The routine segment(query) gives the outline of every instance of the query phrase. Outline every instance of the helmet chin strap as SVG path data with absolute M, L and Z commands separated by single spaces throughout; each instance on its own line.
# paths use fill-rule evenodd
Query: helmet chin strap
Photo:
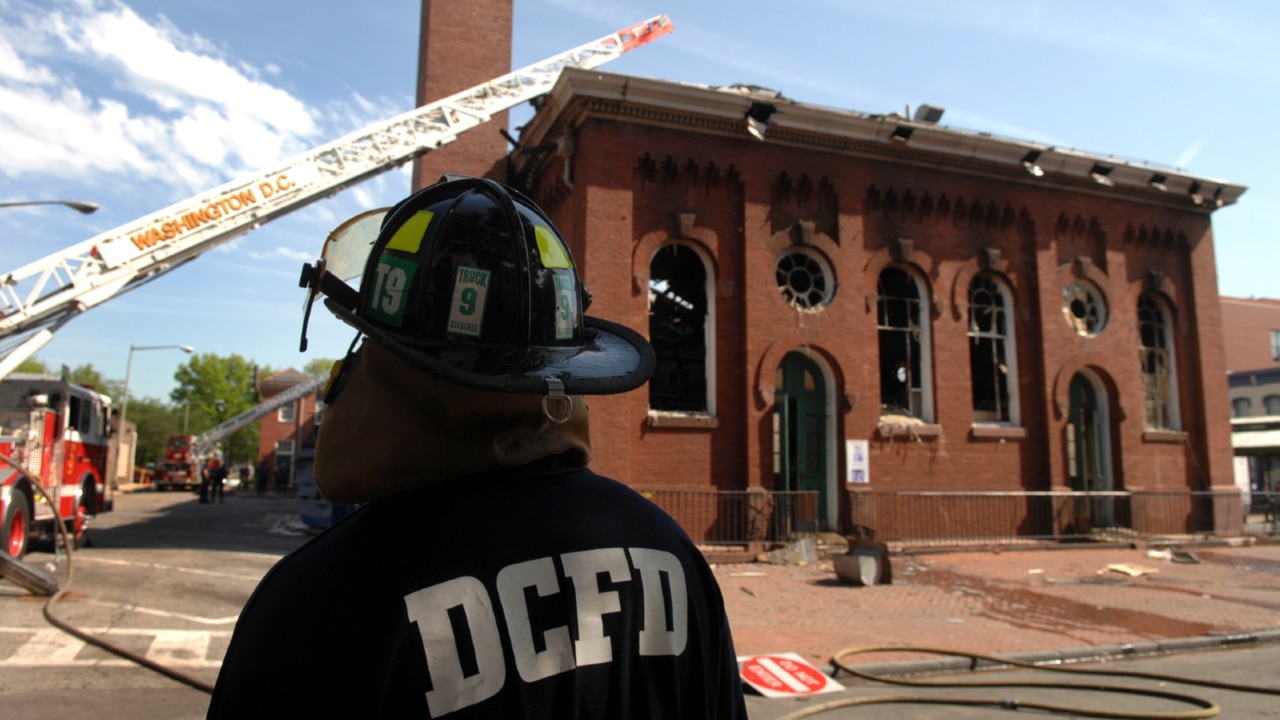
M 544 377 L 549 392 L 542 399 L 542 410 L 545 417 L 553 423 L 562 424 L 568 420 L 573 413 L 573 398 L 565 394 L 563 381 L 554 377 Z M 559 411 L 553 413 L 552 407 Z

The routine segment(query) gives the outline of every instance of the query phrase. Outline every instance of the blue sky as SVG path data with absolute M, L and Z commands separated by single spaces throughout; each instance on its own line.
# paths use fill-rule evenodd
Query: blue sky
M 1249 186 L 1240 203 L 1214 213 L 1220 292 L 1235 296 L 1280 297 L 1269 255 L 1280 223 L 1280 188 L 1273 128 L 1280 111 L 1280 3 L 1258 0 L 1215 3 L 1184 1 L 919 0 L 911 3 L 828 0 L 788 3 L 729 0 L 672 3 L 643 0 L 515 0 L 512 67 L 521 67 L 661 13 L 671 15 L 676 31 L 601 68 L 605 71 L 711 85 L 746 83 L 770 87 L 797 101 L 864 112 L 890 112 L 927 103 L 947 108 L 941 124 L 1164 165 Z M 60 207 L 0 208 L 0 271 L 10 270 L 414 106 L 420 0 L 373 0 L 357 3 L 316 0 L 37 0 L 0 0 L 0 200 L 89 199 L 102 207 L 91 216 Z M 409 191 L 406 170 L 386 174 L 273 222 L 72 321 L 36 356 L 52 367 L 91 363 L 108 378 L 124 379 L 130 346 L 189 344 L 199 352 L 237 353 L 275 370 L 342 355 L 353 334 L 322 310 L 314 313 L 309 353 L 297 352 L 302 292 L 296 285 L 301 262 L 313 259 L 329 229 L 364 209 L 391 204 Z M 175 350 L 135 352 L 131 387 L 135 396 L 167 399 L 175 368 L 188 357 Z M 514 126 L 528 119 L 529 110 L 513 112 Z

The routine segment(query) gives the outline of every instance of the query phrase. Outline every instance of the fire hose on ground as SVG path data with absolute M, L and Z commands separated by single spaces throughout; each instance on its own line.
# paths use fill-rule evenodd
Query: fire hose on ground
M 74 546 L 67 532 L 66 525 L 58 511 L 56 502 L 46 490 L 41 478 L 29 472 L 7 455 L 0 453 L 0 460 L 26 477 L 36 491 L 48 503 L 54 514 L 54 523 L 63 546 L 67 550 L 66 579 L 60 588 L 52 577 L 47 577 L 23 563 L 9 558 L 6 554 L 0 552 L 0 573 L 35 594 L 51 594 L 43 608 L 43 616 L 53 626 L 89 644 L 198 690 L 208 693 L 213 693 L 213 687 L 202 681 L 113 644 L 77 628 L 57 617 L 53 611 L 54 606 L 68 593 L 72 585 L 74 565 L 73 560 Z
M 1005 666 L 1023 669 L 1096 676 L 1133 678 L 1250 693 L 1280 696 L 1280 689 L 1253 686 L 1145 672 L 1114 669 L 1099 669 L 1059 665 L 1044 665 L 993 656 L 927 647 L 907 646 L 871 646 L 841 649 L 831 660 L 835 672 L 842 671 L 868 681 L 919 688 L 1012 688 L 1086 691 L 1146 696 L 1191 705 L 1198 709 L 1178 712 L 1130 712 L 1076 707 L 1007 698 L 962 698 L 937 695 L 892 696 L 840 699 L 812 706 L 784 716 L 778 720 L 798 720 L 853 706 L 880 704 L 925 704 L 999 708 L 1007 710 L 1030 709 L 1076 716 L 1141 720 L 1194 720 L 1219 716 L 1221 708 L 1212 701 L 1190 695 L 1159 690 L 1115 685 L 1024 681 L 969 682 L 961 681 L 927 681 L 875 674 L 858 669 L 843 660 L 853 655 L 883 652 L 907 652 L 939 655 L 968 659 L 971 669 L 977 669 L 979 662 L 987 663 L 989 667 Z

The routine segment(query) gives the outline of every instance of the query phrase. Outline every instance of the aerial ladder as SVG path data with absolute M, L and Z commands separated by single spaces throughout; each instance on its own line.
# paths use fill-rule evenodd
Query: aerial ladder
M 286 160 L 266 170 L 233 181 L 103 233 L 13 271 L 0 278 L 0 380 L 53 339 L 54 333 L 81 313 L 140 286 L 257 227 L 445 145 L 499 113 L 549 92 L 564 67 L 595 68 L 674 30 L 667 15 L 660 15 L 359 131 Z
M 194 437 L 191 444 L 191 454 L 196 457 L 203 457 L 208 455 L 220 441 L 274 411 L 319 390 L 327 381 L 329 377 L 310 378 L 275 395 L 263 402 Z

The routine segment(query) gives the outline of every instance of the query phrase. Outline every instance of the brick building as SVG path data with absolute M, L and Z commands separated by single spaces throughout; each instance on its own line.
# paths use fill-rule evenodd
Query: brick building
M 1274 493 L 1280 490 L 1280 300 L 1261 298 L 1240 298 L 1223 296 L 1221 300 L 1224 342 L 1233 428 L 1232 441 L 1235 454 L 1237 485 L 1251 489 L 1257 505 L 1258 493 Z
M 1234 487 L 1211 216 L 1246 188 L 1165 168 L 946 128 L 936 122 L 942 110 L 923 105 L 911 119 L 810 106 L 753 87 L 713 88 L 569 68 L 522 135 L 522 146 L 557 146 L 557 151 L 515 156 L 511 182 L 528 190 L 564 232 L 595 301 L 593 312 L 647 331 L 659 354 L 658 373 L 646 391 L 592 400 L 595 466 L 644 490 L 817 491 L 817 523 L 840 532 L 904 533 L 886 526 L 938 493 L 1012 493 L 1020 499 L 976 521 L 988 527 L 936 527 L 915 533 L 1060 535 L 1100 526 L 1134 526 L 1150 532 L 1227 531 L 1238 525 L 1239 508 L 1212 494 Z M 1072 491 L 1116 492 L 1096 503 L 1026 495 Z M 1137 497 L 1175 507 L 1154 512 Z
M 1265 298 L 1243 298 L 1222 296 L 1221 300 L 1226 361 L 1226 370 L 1231 373 L 1245 371 L 1280 368 L 1280 300 Z
M 940 109 L 922 105 L 911 118 L 811 106 L 752 86 L 708 87 L 568 68 L 518 138 L 523 150 L 489 164 L 482 153 L 436 168 L 496 177 L 524 190 L 549 212 L 569 243 L 582 278 L 594 294 L 593 314 L 628 324 L 649 336 L 660 358 L 653 382 L 635 393 L 591 399 L 594 468 L 648 493 L 700 540 L 770 539 L 795 528 L 832 530 L 884 539 L 1079 535 L 1101 527 L 1165 533 L 1238 531 L 1241 499 L 1234 486 L 1211 212 L 1238 199 L 1246 188 L 1168 168 L 944 127 Z M 488 42 L 465 47 L 468 63 L 442 63 L 430 44 L 476 20 L 438 11 L 424 0 L 420 86 L 461 83 L 459 66 L 509 62 L 509 45 Z M 482 4 L 494 31 L 510 32 L 510 0 L 490 0 Z M 440 174 L 415 172 L 416 187 Z
M 292 484 L 295 463 L 306 439 L 313 433 L 316 424 L 317 394 L 311 393 L 268 414 L 259 421 L 260 431 L 258 455 L 258 463 L 266 462 L 276 475 L 288 479 L 288 485 Z M 299 384 L 312 381 L 312 377 L 294 369 L 288 369 L 259 380 L 260 400 L 265 401 Z

